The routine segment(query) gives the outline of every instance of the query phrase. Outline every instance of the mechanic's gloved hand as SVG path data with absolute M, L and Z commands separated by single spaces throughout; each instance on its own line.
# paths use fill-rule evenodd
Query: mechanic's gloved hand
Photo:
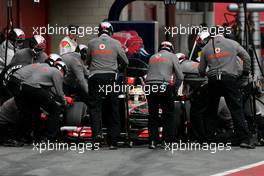
M 238 81 L 238 86 L 239 84 L 240 88 L 244 88 L 244 87 L 248 86 L 249 82 L 249 78 L 247 77 L 241 77 Z
M 239 76 L 237 80 L 239 85 L 241 86 L 239 87 L 244 87 L 248 85 L 249 83 L 249 72 L 247 71 L 243 71 L 241 75 Z
M 68 105 L 73 105 L 74 103 L 73 99 L 70 97 L 65 96 L 65 99 Z

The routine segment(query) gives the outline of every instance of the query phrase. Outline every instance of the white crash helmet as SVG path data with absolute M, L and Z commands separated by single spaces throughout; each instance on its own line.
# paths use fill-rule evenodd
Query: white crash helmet
M 188 59 L 185 54 L 181 53 L 177 53 L 175 54 L 179 60 L 180 63 L 183 62 L 183 61 Z
M 207 31 L 203 31 L 199 33 L 198 34 L 196 40 L 198 46 L 200 47 L 204 47 L 206 45 L 210 38 L 210 33 Z
M 46 47 L 46 41 L 44 37 L 40 35 L 34 35 L 30 41 L 30 47 L 36 51 L 39 52 L 39 51 L 43 51 Z
M 19 48 L 22 47 L 25 40 L 25 34 L 23 30 L 18 28 L 15 28 L 11 30 L 8 34 L 8 38 L 12 43 L 14 46 Z
M 62 59 L 60 55 L 53 53 L 51 53 L 47 59 L 44 61 L 47 63 L 51 66 L 54 66 L 55 62 L 60 61 L 62 61 Z

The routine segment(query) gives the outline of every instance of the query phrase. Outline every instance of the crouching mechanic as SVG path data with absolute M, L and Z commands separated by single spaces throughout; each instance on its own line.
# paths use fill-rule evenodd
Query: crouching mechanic
M 115 83 L 118 71 L 118 65 L 120 64 L 122 68 L 126 68 L 128 61 L 124 51 L 121 46 L 120 42 L 112 38 L 111 37 L 113 33 L 113 28 L 111 24 L 107 22 L 102 22 L 99 26 L 99 37 L 91 40 L 88 44 L 88 63 L 90 74 L 88 83 L 89 88 L 90 113 L 92 125 L 93 141 L 97 142 L 101 140 L 102 131 L 102 102 L 103 96 L 112 103 L 108 106 L 111 106 L 111 111 L 107 120 L 108 121 L 107 126 L 108 143 L 111 149 L 117 149 L 117 144 L 120 133 L 120 120 L 118 104 L 118 92 L 113 92 L 107 93 L 104 91 L 100 91 L 102 87 L 111 86 Z
M 249 149 L 254 148 L 250 141 L 251 134 L 250 134 L 248 126 L 246 122 L 242 107 L 242 99 L 238 82 L 239 70 L 237 66 L 237 55 L 243 60 L 243 75 L 248 76 L 250 69 L 250 57 L 243 47 L 241 47 L 240 44 L 235 41 L 225 38 L 222 34 L 217 32 L 218 34 L 210 39 L 209 40 L 202 50 L 201 58 L 199 68 L 199 72 L 201 76 L 205 76 L 207 66 L 209 67 L 209 71 L 207 72 L 208 80 L 209 101 L 208 114 L 208 118 L 212 123 L 212 128 L 215 126 L 216 120 L 215 120 L 220 97 L 223 96 L 230 111 L 233 120 L 236 143 L 240 144 L 240 147 Z M 212 132 L 216 129 L 210 129 Z
M 29 42 L 30 48 L 25 48 L 21 50 L 20 50 L 15 54 L 10 63 L 10 66 L 8 67 L 13 66 L 21 65 L 23 66 L 35 63 L 44 63 L 45 61 L 48 57 L 44 50 L 45 50 L 46 46 L 46 42 L 45 38 L 40 35 L 34 35 L 30 40 Z
M 34 35 L 30 40 L 30 48 L 25 48 L 20 50 L 16 52 L 9 65 L 6 67 L 4 69 L 0 75 L 0 83 L 1 93 L 4 94 L 4 98 L 2 99 L 6 100 L 12 97 L 12 95 L 9 91 L 5 86 L 7 82 L 11 75 L 24 66 L 35 63 L 44 63 L 45 61 L 48 57 L 44 50 L 46 47 L 46 39 L 39 35 Z
M 76 48 L 78 49 L 77 51 L 79 52 L 70 52 L 63 55 L 62 54 L 62 58 L 63 62 L 67 65 L 68 70 L 67 74 L 64 78 L 64 84 L 63 89 L 64 87 L 64 93 L 68 96 L 72 94 L 77 94 L 78 98 L 80 98 L 81 101 L 85 102 L 88 107 L 88 96 L 89 98 L 88 91 L 88 80 L 85 78 L 88 76 L 88 72 L 84 64 L 87 58 L 87 46 L 83 45 L 80 45 Z
M 29 123 L 33 121 L 37 123 L 40 116 L 40 107 L 48 113 L 47 128 L 44 135 L 46 139 L 50 140 L 54 140 L 57 136 L 59 131 L 59 116 L 61 112 L 61 106 L 59 105 L 65 106 L 66 104 L 63 91 L 63 78 L 66 73 L 67 69 L 65 62 L 59 61 L 61 57 L 54 55 L 50 55 L 57 58 L 50 58 L 46 60 L 46 63 L 39 63 L 28 65 L 22 68 L 17 71 L 11 76 L 9 81 L 8 86 L 14 95 L 17 106 L 20 113 L 21 131 L 23 133 L 27 132 L 30 127 Z M 52 90 L 56 90 L 53 93 Z M 60 105 L 56 103 L 58 101 Z
M 176 128 L 175 130 L 176 122 L 176 117 L 173 113 L 174 109 L 174 97 L 184 78 L 177 56 L 173 54 L 174 48 L 172 44 L 167 41 L 165 41 L 160 44 L 159 52 L 155 54 L 150 58 L 149 63 L 149 69 L 147 74 L 146 83 L 148 85 L 151 87 L 158 87 L 158 91 L 150 91 L 150 93 L 147 97 L 149 109 L 149 121 L 148 126 L 150 135 L 149 140 L 150 140 L 149 147 L 151 149 L 155 149 L 157 144 L 159 141 L 159 133 L 158 129 L 160 125 L 159 122 L 159 107 L 161 107 L 163 111 L 164 119 L 164 128 L 163 126 L 164 134 L 164 140 L 166 143 L 170 143 L 174 141 L 176 136 Z M 175 85 L 170 85 L 170 81 L 173 74 L 175 74 L 176 82 L 175 80 Z M 152 90 L 152 88 L 149 89 Z

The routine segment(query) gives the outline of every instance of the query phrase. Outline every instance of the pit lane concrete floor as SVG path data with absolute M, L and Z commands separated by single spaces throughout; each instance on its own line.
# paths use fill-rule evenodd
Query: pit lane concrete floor
M 0 176 L 76 176 L 80 175 L 87 176 L 207 176 L 246 165 L 258 162 L 264 160 L 264 147 L 259 147 L 254 150 L 241 149 L 233 146 L 231 151 L 218 151 L 217 153 L 213 154 L 207 151 L 178 151 L 173 154 L 169 151 L 161 150 L 163 149 L 153 150 L 147 149 L 147 146 L 137 146 L 131 149 L 129 148 L 121 148 L 115 151 L 111 151 L 106 148 L 101 149 L 98 151 L 87 151 L 81 154 L 75 151 L 46 151 L 42 154 L 32 150 L 33 146 L 28 146 L 21 148 L 14 148 L 0 147 Z

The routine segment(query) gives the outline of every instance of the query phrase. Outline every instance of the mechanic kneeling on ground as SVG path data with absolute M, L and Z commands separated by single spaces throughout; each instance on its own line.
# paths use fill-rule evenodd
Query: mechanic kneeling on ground
M 42 36 L 38 35 L 34 35 L 30 40 L 30 48 L 25 48 L 20 50 L 16 52 L 9 65 L 8 64 L 3 70 L 0 75 L 0 81 L 1 93 L 4 94 L 3 97 L 3 101 L 5 101 L 10 98 L 12 97 L 12 93 L 5 87 L 8 80 L 11 75 L 16 71 L 24 66 L 35 63 L 44 63 L 44 62 L 48 57 L 44 50 L 46 47 L 46 41 Z
M 108 122 L 107 125 L 108 144 L 110 147 L 110 149 L 117 149 L 117 143 L 119 138 L 120 132 L 120 122 L 118 96 L 118 92 L 113 92 L 113 85 L 116 81 L 118 70 L 119 63 L 123 69 L 128 65 L 128 60 L 122 47 L 119 41 L 112 38 L 111 37 L 113 33 L 113 28 L 111 24 L 107 22 L 102 22 L 99 26 L 99 37 L 91 40 L 88 44 L 88 55 L 87 55 L 90 74 L 88 83 L 89 87 L 90 114 L 91 118 L 93 138 L 93 142 L 97 142 L 101 140 L 102 136 L 102 105 L 103 97 L 110 99 L 111 105 L 111 112 L 109 113 L 109 117 L 106 118 Z M 101 87 L 112 86 L 112 91 L 107 94 L 105 91 L 101 91 Z
M 88 71 L 85 65 L 84 64 L 87 58 L 87 46 L 83 45 L 78 45 L 76 52 L 70 52 L 62 55 L 62 59 L 63 61 L 67 66 L 68 70 L 67 74 L 64 78 L 64 87 L 63 85 L 64 92 L 68 97 L 72 94 L 77 94 L 78 98 L 80 98 L 81 101 L 85 102 L 88 107 L 88 96 L 89 98 L 88 91 L 88 80 L 86 79 L 88 76 Z
M 150 58 L 149 63 L 149 69 L 147 74 L 146 83 L 148 85 L 151 87 L 159 87 L 159 90 L 157 92 L 151 91 L 147 97 L 149 109 L 149 120 L 148 125 L 150 137 L 149 138 L 150 141 L 149 146 L 150 149 L 155 149 L 159 140 L 159 133 L 158 128 L 160 127 L 159 120 L 159 108 L 161 108 L 164 116 L 164 128 L 163 126 L 164 134 L 164 142 L 169 143 L 174 142 L 176 137 L 176 117 L 174 114 L 174 97 L 184 78 L 182 71 L 180 67 L 178 58 L 174 53 L 174 47 L 169 41 L 165 41 L 160 44 L 159 52 L 155 54 Z M 175 74 L 176 82 L 175 80 L 175 85 L 169 85 L 170 81 L 173 74 Z
M 243 47 L 241 47 L 240 44 L 235 41 L 225 38 L 220 32 L 217 27 L 216 29 L 217 35 L 211 37 L 205 46 L 202 50 L 201 58 L 199 66 L 199 72 L 201 76 L 205 76 L 207 66 L 210 68 L 207 74 L 208 78 L 209 96 L 208 119 L 213 123 L 211 127 L 213 128 L 216 122 L 217 110 L 220 98 L 222 95 L 225 99 L 228 107 L 231 113 L 234 125 L 234 133 L 236 141 L 240 146 L 242 148 L 255 148 L 255 146 L 251 144 L 250 140 L 251 136 L 242 108 L 242 101 L 241 94 L 239 88 L 238 82 L 238 78 L 237 55 L 243 60 L 243 75 L 248 76 L 250 69 L 250 57 Z M 213 132 L 215 129 L 209 129 Z
M 8 42 L 7 40 L 3 41 L 0 45 L 0 74 L 4 70 L 7 65 L 9 65 L 15 53 L 23 48 L 24 43 L 25 39 L 25 34 L 22 30 L 18 28 L 13 28 L 8 34 Z M 10 97 L 11 97 L 10 93 L 3 84 L 2 81 L 1 77 L 0 80 L 0 104 L 1 104 Z M 7 54 L 7 58 L 6 55 L 6 53 Z M 6 52 L 7 49 L 7 53 Z M 6 61 L 5 59 L 6 57 Z
M 47 129 L 44 135 L 44 140 L 55 140 L 59 133 L 59 116 L 63 107 L 66 105 L 63 89 L 63 78 L 67 71 L 66 63 L 62 62 L 60 56 L 54 54 L 50 56 L 54 57 L 56 58 L 50 58 L 45 61 L 48 63 L 39 63 L 28 65 L 20 69 L 13 74 L 10 78 L 8 84 L 8 88 L 13 92 L 14 96 L 20 115 L 20 133 L 24 134 L 29 131 L 31 122 L 36 122 L 36 128 L 39 121 L 36 119 L 40 119 L 40 108 L 48 112 Z M 51 92 L 51 89 L 55 89 L 55 92 Z M 56 101 L 60 103 L 60 105 L 57 104 Z

